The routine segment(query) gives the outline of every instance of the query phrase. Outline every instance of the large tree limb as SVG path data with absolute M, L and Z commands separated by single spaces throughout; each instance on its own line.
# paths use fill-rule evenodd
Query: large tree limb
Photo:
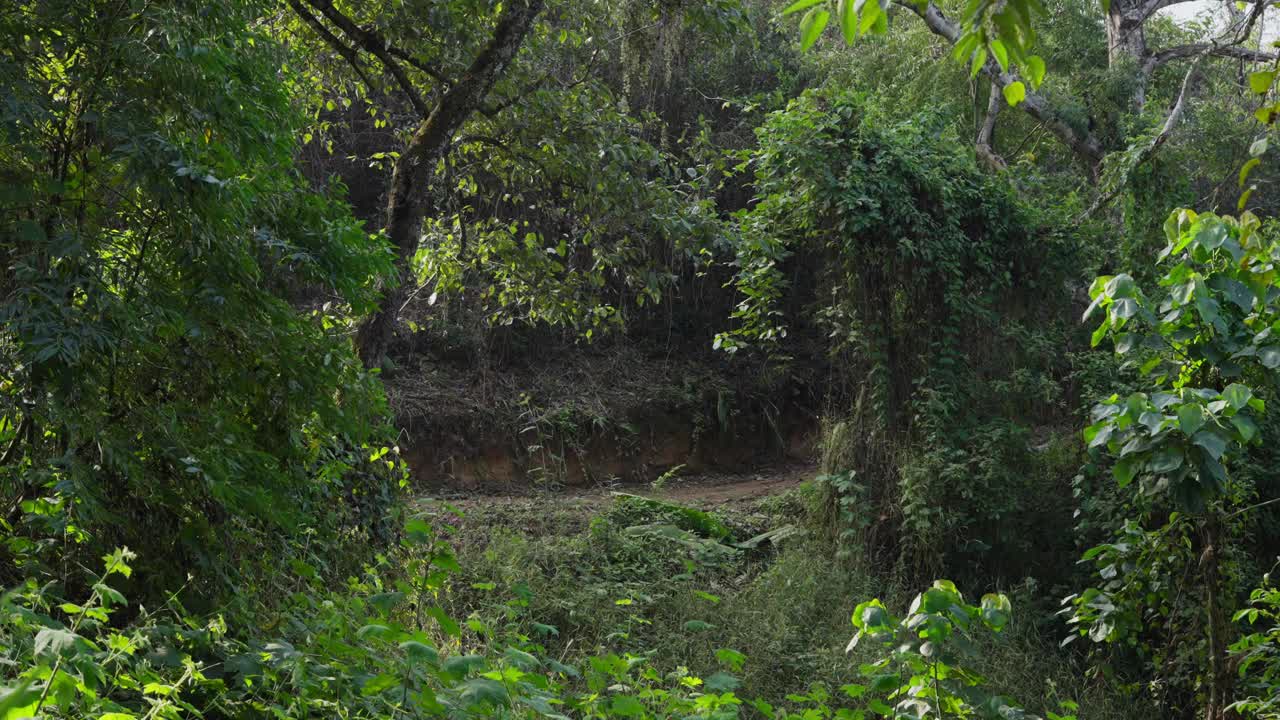
M 1211 43 L 1194 43 L 1170 48 L 1153 53 L 1144 63 L 1144 70 L 1149 74 L 1159 67 L 1172 61 L 1206 55 L 1239 59 L 1254 62 L 1272 62 L 1276 60 L 1276 54 L 1256 50 L 1236 45 L 1215 45 Z
M 543 5 L 543 0 L 508 0 L 503 7 L 492 37 L 465 72 L 420 123 L 409 143 L 395 163 L 387 209 L 387 232 L 396 252 L 395 266 L 401 281 L 385 295 L 376 311 L 362 323 L 357 332 L 356 349 L 367 368 L 380 365 L 390 344 L 399 309 L 406 293 L 409 263 L 417 249 L 423 220 L 432 207 L 427 188 L 431 174 L 451 146 L 455 135 L 469 116 L 480 107 L 495 82 L 515 56 Z
M 1248 48 L 1242 45 L 1252 34 L 1264 12 L 1269 0 L 1254 0 L 1249 9 L 1248 13 L 1228 28 L 1224 36 L 1207 43 L 1191 43 L 1154 52 L 1144 61 L 1143 72 L 1148 77 L 1162 65 L 1175 60 L 1191 58 L 1199 59 L 1206 56 L 1226 57 L 1253 62 L 1274 62 L 1277 58 L 1276 54 Z
M 1132 15 L 1137 21 L 1142 22 L 1148 19 L 1160 10 L 1175 5 L 1193 2 L 1199 2 L 1202 0 L 1146 0 L 1146 2 L 1138 3 L 1133 10 Z
M 1054 135 L 1088 166 L 1091 172 L 1096 169 L 1105 152 L 1099 140 L 1086 130 L 1079 129 L 1066 122 L 1061 115 L 1044 96 L 1028 88 L 1024 99 L 1017 107 L 1043 123 L 1046 129 Z M 907 0 L 893 0 L 897 4 L 906 8 L 921 19 L 932 32 L 954 45 L 961 36 L 961 28 L 946 16 L 932 1 L 922 9 Z M 994 61 L 988 61 L 981 71 L 992 80 L 994 91 L 1020 79 L 1015 73 L 1002 73 Z

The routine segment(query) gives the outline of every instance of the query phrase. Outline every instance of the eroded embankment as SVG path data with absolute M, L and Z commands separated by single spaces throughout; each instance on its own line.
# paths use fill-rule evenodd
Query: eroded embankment
M 584 487 L 648 483 L 676 467 L 678 474 L 742 473 L 759 467 L 811 458 L 819 419 L 803 385 L 788 381 L 764 383 L 759 376 L 719 364 L 672 358 L 647 358 L 632 349 L 620 348 L 605 352 L 568 354 L 496 369 L 448 363 L 425 357 L 412 360 L 386 380 L 401 431 L 399 445 L 418 488 L 490 493 L 519 492 L 522 488 L 561 485 Z

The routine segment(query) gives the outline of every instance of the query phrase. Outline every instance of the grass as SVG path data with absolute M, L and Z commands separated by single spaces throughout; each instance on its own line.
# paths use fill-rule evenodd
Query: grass
M 831 549 L 810 519 L 823 494 L 810 484 L 790 492 L 713 514 L 732 534 L 723 543 L 709 536 L 684 513 L 627 498 L 563 505 L 548 498 L 476 505 L 460 523 L 456 543 L 463 572 L 455 577 L 447 599 L 453 617 L 475 619 L 477 627 L 505 623 L 512 632 L 537 637 L 553 656 L 571 664 L 607 652 L 645 655 L 654 667 L 687 670 L 703 678 L 726 668 L 716 652 L 725 647 L 747 656 L 744 666 L 736 672 L 738 696 L 785 704 L 787 694 L 807 692 L 814 684 L 833 689 L 859 679 L 859 666 L 871 659 L 864 645 L 847 655 L 844 648 L 853 633 L 849 613 L 859 601 L 878 596 L 895 612 L 904 610 L 917 590 L 894 586 L 849 563 L 833 562 Z M 1048 634 L 1030 604 L 1017 601 L 1033 593 L 1027 588 L 1013 591 L 1015 622 L 998 638 L 980 640 L 981 668 L 993 687 L 1037 712 L 1056 710 L 1059 699 L 1079 702 L 1078 716 L 1106 720 L 1142 716 L 1105 681 L 1088 682 L 1080 675 L 1073 657 L 1058 649 L 1050 622 Z M 786 523 L 806 529 L 777 545 L 741 551 L 732 543 Z

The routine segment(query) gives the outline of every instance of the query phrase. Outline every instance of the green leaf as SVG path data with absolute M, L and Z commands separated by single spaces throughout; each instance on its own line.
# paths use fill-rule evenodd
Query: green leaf
M 1147 468 L 1149 472 L 1157 474 L 1169 473 L 1179 468 L 1184 461 L 1184 456 L 1182 451 L 1177 447 L 1165 447 L 1155 452 L 1148 463 Z
M 493 706 L 503 706 L 508 703 L 509 697 L 507 689 L 501 682 L 488 678 L 482 678 L 470 679 L 460 685 L 460 696 L 466 704 L 471 706 L 483 704 Z
M 384 692 L 398 685 L 398 678 L 395 674 L 389 673 L 383 673 L 366 680 L 360 690 L 362 695 L 366 697 L 370 697 Z
M 1219 433 L 1211 430 L 1203 430 L 1195 434 L 1192 440 L 1193 444 L 1200 446 L 1215 460 L 1220 459 L 1226 450 L 1227 442 Z
M 975 77 L 984 65 L 988 57 L 988 53 L 985 47 L 979 47 L 974 51 L 971 59 L 970 70 L 971 77 Z
M 1007 103 L 1011 106 L 1016 106 L 1024 100 L 1026 96 L 1026 89 L 1022 82 L 1016 81 L 1004 86 L 1002 92 Z
M 1141 462 L 1139 458 L 1130 456 L 1120 460 L 1113 468 L 1113 475 L 1119 487 L 1122 488 L 1126 487 L 1134 478 Z
M 837 6 L 837 12 L 842 35 L 847 43 L 851 44 L 856 40 L 858 33 L 858 19 L 855 10 L 854 0 L 839 0 Z
M 1110 324 L 1108 321 L 1104 321 L 1094 331 L 1091 336 L 1091 347 L 1096 347 L 1102 340 L 1106 336 L 1107 332 L 1110 328 Z
M 407 657 L 416 662 L 423 662 L 434 665 L 439 663 L 439 653 L 434 647 L 418 641 L 410 640 L 401 643 L 399 647 L 405 653 Z
M 34 714 L 36 704 L 37 704 L 42 691 L 31 688 L 32 682 L 28 680 L 15 687 L 0 689 L 0 719 L 7 720 L 11 718 L 18 718 L 27 717 Z
M 1034 55 L 1027 58 L 1023 65 L 1024 69 L 1032 87 L 1037 89 L 1042 84 L 1046 73 L 1046 68 L 1045 61 L 1039 56 Z
M 1009 65 L 1009 53 L 1004 43 L 998 39 L 994 39 L 988 43 L 988 47 L 991 53 L 995 58 L 1002 72 L 1007 72 Z
M 433 606 L 426 609 L 426 613 L 437 621 L 442 631 L 449 635 L 456 637 L 461 635 L 460 626 L 441 608 L 437 606 Z
M 1250 74 L 1249 79 L 1249 84 L 1252 91 L 1256 94 L 1264 94 L 1271 88 L 1276 74 L 1275 71 L 1258 71 Z
M 879 0 L 866 0 L 861 5 L 861 17 L 858 30 L 862 34 L 866 34 L 869 32 L 879 32 L 880 27 L 883 16 L 883 10 L 880 4 Z
M 610 710 L 612 715 L 624 717 L 637 717 L 645 714 L 645 707 L 638 699 L 630 695 L 619 695 L 614 696 L 610 704 Z
M 1261 162 L 1260 158 L 1254 157 L 1245 162 L 1240 171 L 1238 177 L 1238 187 L 1243 188 L 1252 169 L 1257 166 Z
M 801 50 L 807 50 L 812 47 L 827 25 L 830 19 L 830 14 L 829 10 L 813 8 L 809 10 L 803 18 L 800 25 L 801 33 Z
M 720 670 L 705 679 L 705 687 L 709 690 L 720 693 L 730 692 L 738 688 L 741 684 L 740 680 L 733 676 Z
M 443 668 L 446 673 L 455 677 L 460 678 L 466 677 L 471 671 L 484 666 L 485 660 L 483 656 L 475 655 L 450 656 L 443 664 Z
M 1183 433 L 1189 437 L 1192 436 L 1204 426 L 1205 420 L 1202 408 L 1196 404 L 1188 404 L 1180 406 L 1177 412 L 1180 428 Z
M 1249 149 L 1249 154 L 1254 157 L 1258 157 L 1266 153 L 1269 145 L 1268 139 L 1264 136 L 1257 139 L 1252 143 Z
M 79 636 L 67 630 L 52 628 L 43 628 L 37 633 L 34 643 L 33 652 L 36 658 L 43 658 L 47 656 L 51 658 L 59 657 L 75 646 Z
M 796 2 L 786 8 L 782 13 L 782 15 L 787 15 L 810 8 L 813 6 L 826 1 L 827 0 L 798 0 Z
M 1245 443 L 1250 443 L 1254 438 L 1258 436 L 1258 428 L 1255 422 L 1248 415 L 1238 414 L 1231 418 L 1231 422 L 1238 432 Z
M 1237 410 L 1244 408 L 1253 395 L 1252 390 L 1248 387 L 1238 383 L 1234 383 L 1226 388 L 1221 395 L 1231 406 Z

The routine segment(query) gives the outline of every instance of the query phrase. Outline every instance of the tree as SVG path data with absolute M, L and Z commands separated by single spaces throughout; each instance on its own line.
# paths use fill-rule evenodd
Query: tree
M 388 84 L 406 99 L 413 111 L 413 129 L 396 159 L 386 203 L 385 231 L 394 249 L 398 281 L 385 293 L 374 312 L 360 324 L 356 340 L 357 352 L 367 367 L 376 367 L 383 362 L 395 326 L 397 313 L 405 300 L 410 259 L 417 249 L 423 220 L 435 209 L 429 184 L 438 164 L 448 153 L 457 132 L 471 115 L 481 109 L 494 85 L 520 49 L 544 3 L 540 0 L 517 0 L 503 4 L 488 39 L 462 71 L 453 76 L 430 60 L 432 52 L 442 52 L 441 48 L 404 46 L 378 27 L 386 17 L 362 24 L 327 0 L 287 0 L 294 13 L 347 63 L 368 92 L 375 93 Z M 367 68 L 372 57 L 383 76 L 375 80 Z M 427 22 L 427 17 L 401 18 L 397 22 Z M 495 113 L 514 102 L 510 99 L 504 106 L 486 109 Z
M 370 307 L 374 280 L 389 270 L 387 259 L 341 201 L 310 191 L 293 162 L 303 123 L 289 93 L 288 52 L 261 31 L 262 6 L 252 1 L 222 3 L 217 13 L 196 11 L 196 3 L 65 2 L 21 2 L 0 12 L 0 133 L 0 257 L 0 433 L 7 444 L 0 460 L 0 550 L 0 575 L 19 563 L 34 569 L 52 548 L 72 559 L 76 543 L 92 552 L 127 542 L 182 579 L 190 567 L 206 567 L 193 589 L 214 600 L 243 567 L 277 558 L 308 532 L 338 559 L 341 539 L 388 540 L 382 512 L 393 500 L 396 479 L 361 446 L 381 443 L 386 412 L 384 396 L 353 355 L 340 316 Z M 313 307 L 293 305 L 302 291 L 318 300 Z
M 1155 594 L 1135 597 L 1128 575 L 1148 572 L 1151 563 L 1124 557 L 1134 545 L 1163 543 L 1165 537 L 1176 537 L 1181 514 L 1192 517 L 1199 535 L 1197 566 L 1201 574 L 1208 664 L 1206 718 L 1220 720 L 1232 701 L 1232 673 L 1228 663 L 1229 603 L 1221 567 L 1227 550 L 1225 525 L 1242 511 L 1235 507 L 1247 493 L 1227 470 L 1260 440 L 1265 399 L 1277 386 L 1280 350 L 1270 337 L 1280 318 L 1275 267 L 1280 247 L 1250 212 L 1238 218 L 1175 210 L 1166 225 L 1168 244 L 1160 259 L 1172 265 L 1159 282 L 1162 289 L 1157 297 L 1148 297 L 1128 274 L 1097 278 L 1085 320 L 1103 314 L 1092 341 L 1096 345 L 1109 336 L 1117 353 L 1133 355 L 1150 384 L 1150 392 L 1115 395 L 1097 405 L 1085 437 L 1090 446 L 1117 458 L 1112 472 L 1119 486 L 1140 491 L 1133 500 L 1147 518 L 1166 518 L 1158 530 L 1148 533 L 1135 522 L 1125 529 L 1138 542 L 1119 542 L 1092 549 L 1084 557 L 1098 564 L 1107 585 L 1067 599 L 1080 633 L 1101 642 L 1125 638 L 1140 626 L 1134 606 L 1154 603 Z
M 956 59 L 969 64 L 974 75 L 982 74 L 990 81 L 993 93 L 999 89 L 1008 104 L 1020 107 L 1068 147 L 1093 178 L 1100 178 L 1102 160 L 1111 148 L 1091 131 L 1092 124 L 1074 122 L 1052 98 L 1037 91 L 1045 73 L 1044 61 L 1032 53 L 1036 37 L 1033 18 L 1045 12 L 1039 0 L 971 3 L 958 21 L 932 1 L 893 0 L 893 4 L 916 16 L 931 32 L 951 46 Z M 1157 71 L 1176 62 L 1191 61 L 1180 95 L 1172 101 L 1157 138 L 1165 138 L 1181 119 L 1195 66 L 1203 58 L 1229 58 L 1248 63 L 1273 62 L 1277 54 L 1246 47 L 1252 41 L 1267 4 L 1264 0 L 1254 0 L 1245 11 L 1233 12 L 1227 25 L 1216 37 L 1157 49 L 1148 46 L 1146 28 L 1160 10 L 1190 0 L 1114 0 L 1102 3 L 1103 17 L 1099 31 L 1106 33 L 1109 65 L 1115 70 L 1133 75 L 1131 110 L 1139 113 L 1148 105 L 1148 91 Z M 863 32 L 881 30 L 886 26 L 875 18 L 889 14 L 889 4 L 840 2 L 832 11 L 813 8 L 824 0 L 798 0 L 788 11 L 810 8 L 801 25 L 806 40 L 816 39 L 834 10 L 849 41 L 858 34 L 848 28 L 857 28 Z M 993 100 L 976 143 L 980 155 L 990 155 L 990 139 L 999 105 Z M 1149 141 L 1137 162 L 1144 161 L 1164 140 Z

